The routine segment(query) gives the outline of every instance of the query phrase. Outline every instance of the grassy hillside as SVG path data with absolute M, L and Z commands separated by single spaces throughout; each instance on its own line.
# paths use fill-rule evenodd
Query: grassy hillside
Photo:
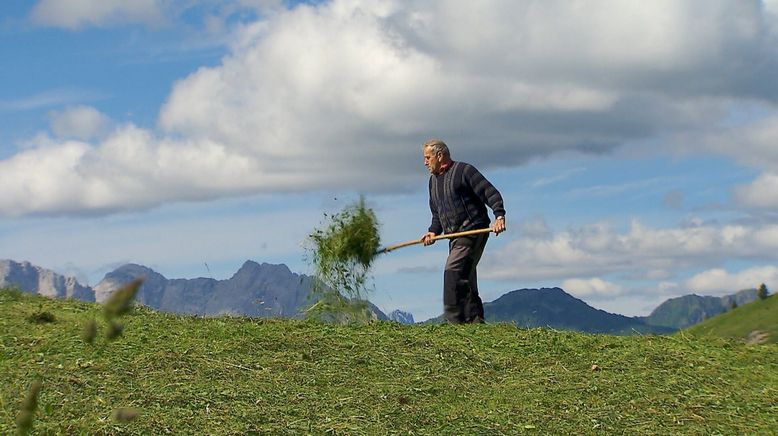
M 108 343 L 102 335 L 90 346 L 80 339 L 83 324 L 100 313 L 97 305 L 52 300 L 0 291 L 0 387 L 0 434 L 11 433 L 25 391 L 36 375 L 43 379 L 34 433 L 182 434 L 311 433 L 386 434 L 569 434 L 603 433 L 658 434 L 768 434 L 778 428 L 778 353 L 773 345 L 747 347 L 734 341 L 644 336 L 622 337 L 518 328 L 507 324 L 460 326 L 436 325 L 410 326 L 381 322 L 366 326 L 340 326 L 294 321 L 227 318 L 213 319 L 168 315 L 141 309 L 125 317 L 125 336 Z M 131 422 L 118 422 L 110 416 L 119 407 L 138 408 L 141 414 Z
M 750 332 L 757 330 L 769 333 L 771 343 L 778 343 L 778 297 L 773 295 L 764 300 L 758 300 L 704 321 L 683 331 L 686 333 L 697 336 L 738 338 L 746 338 Z

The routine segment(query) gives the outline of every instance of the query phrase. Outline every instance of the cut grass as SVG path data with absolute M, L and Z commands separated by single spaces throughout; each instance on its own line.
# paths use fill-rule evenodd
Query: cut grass
M 313 293 L 319 297 L 317 302 L 306 311 L 309 318 L 343 322 L 365 322 L 371 318 L 366 299 L 367 284 L 370 267 L 377 254 L 380 238 L 378 229 L 379 225 L 374 212 L 366 206 L 364 198 L 360 198 L 359 202 L 350 205 L 335 215 L 325 215 L 325 221 L 320 228 L 315 229 L 307 238 L 306 257 L 314 268 Z
M 38 375 L 43 382 L 32 432 L 42 433 L 131 434 L 242 434 L 254 432 L 273 434 L 327 433 L 372 434 L 573 434 L 602 432 L 640 434 L 769 434 L 778 428 L 778 354 L 774 345 L 750 347 L 729 340 L 694 339 L 688 335 L 619 337 L 519 328 L 506 324 L 453 326 L 445 325 L 409 326 L 384 322 L 361 326 L 325 324 L 306 321 L 178 316 L 139 309 L 124 317 L 126 335 L 113 343 L 99 336 L 91 346 L 79 339 L 84 324 L 101 312 L 97 305 L 0 292 L 0 385 L 0 434 L 11 433 L 27 388 Z M 40 308 L 56 315 L 57 323 L 35 324 L 26 318 Z M 138 411 L 138 416 L 126 424 L 111 418 L 117 409 Z

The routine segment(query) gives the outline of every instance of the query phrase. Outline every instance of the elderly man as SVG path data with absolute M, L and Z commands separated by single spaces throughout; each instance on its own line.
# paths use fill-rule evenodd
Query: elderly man
M 423 144 L 424 163 L 431 174 L 429 181 L 429 203 L 432 216 L 431 224 L 427 232 L 421 238 L 425 246 L 434 243 L 433 237 L 442 233 L 447 234 L 489 227 L 491 221 L 487 212 L 487 205 L 496 217 L 492 228 L 495 234 L 503 232 L 506 228 L 502 195 L 473 165 L 452 160 L 447 146 L 442 140 L 434 139 Z M 449 254 L 445 267 L 443 300 L 445 317 L 448 322 L 456 324 L 465 323 L 484 323 L 483 303 L 478 293 L 476 268 L 485 247 L 489 233 L 482 233 L 475 235 L 452 238 L 449 242 Z

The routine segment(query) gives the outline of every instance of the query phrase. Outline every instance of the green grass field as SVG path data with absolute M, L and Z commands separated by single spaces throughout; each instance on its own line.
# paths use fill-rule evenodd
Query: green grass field
M 704 321 L 687 329 L 685 333 L 696 336 L 711 337 L 746 338 L 750 332 L 757 330 L 768 333 L 770 342 L 778 344 L 778 297 L 773 295 L 763 300 L 758 300 Z
M 83 325 L 101 312 L 98 305 L 41 298 L 0 290 L 0 403 L 0 434 L 10 434 L 27 388 L 37 376 L 43 381 L 33 434 L 305 434 L 735 434 L 773 434 L 778 428 L 778 350 L 774 344 L 748 347 L 735 340 L 699 338 L 687 335 L 624 337 L 582 334 L 541 329 L 521 329 L 505 324 L 462 326 L 432 325 L 406 326 L 385 322 L 361 326 L 339 326 L 300 321 L 176 316 L 139 309 L 124 318 L 124 336 L 107 343 L 104 324 L 92 346 L 80 340 Z M 112 410 L 123 407 L 138 408 L 141 415 L 128 423 L 111 419 Z

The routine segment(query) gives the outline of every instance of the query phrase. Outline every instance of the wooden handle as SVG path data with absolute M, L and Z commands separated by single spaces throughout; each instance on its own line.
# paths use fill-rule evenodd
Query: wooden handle
M 466 236 L 485 233 L 489 233 L 493 231 L 491 227 L 489 228 L 479 229 L 460 232 L 448 234 L 439 235 L 432 238 L 433 242 L 442 239 L 448 239 L 457 237 Z M 389 246 L 378 251 L 377 254 L 387 253 L 394 250 L 405 247 L 419 244 L 423 243 L 423 239 L 417 239 L 415 240 L 407 241 Z

